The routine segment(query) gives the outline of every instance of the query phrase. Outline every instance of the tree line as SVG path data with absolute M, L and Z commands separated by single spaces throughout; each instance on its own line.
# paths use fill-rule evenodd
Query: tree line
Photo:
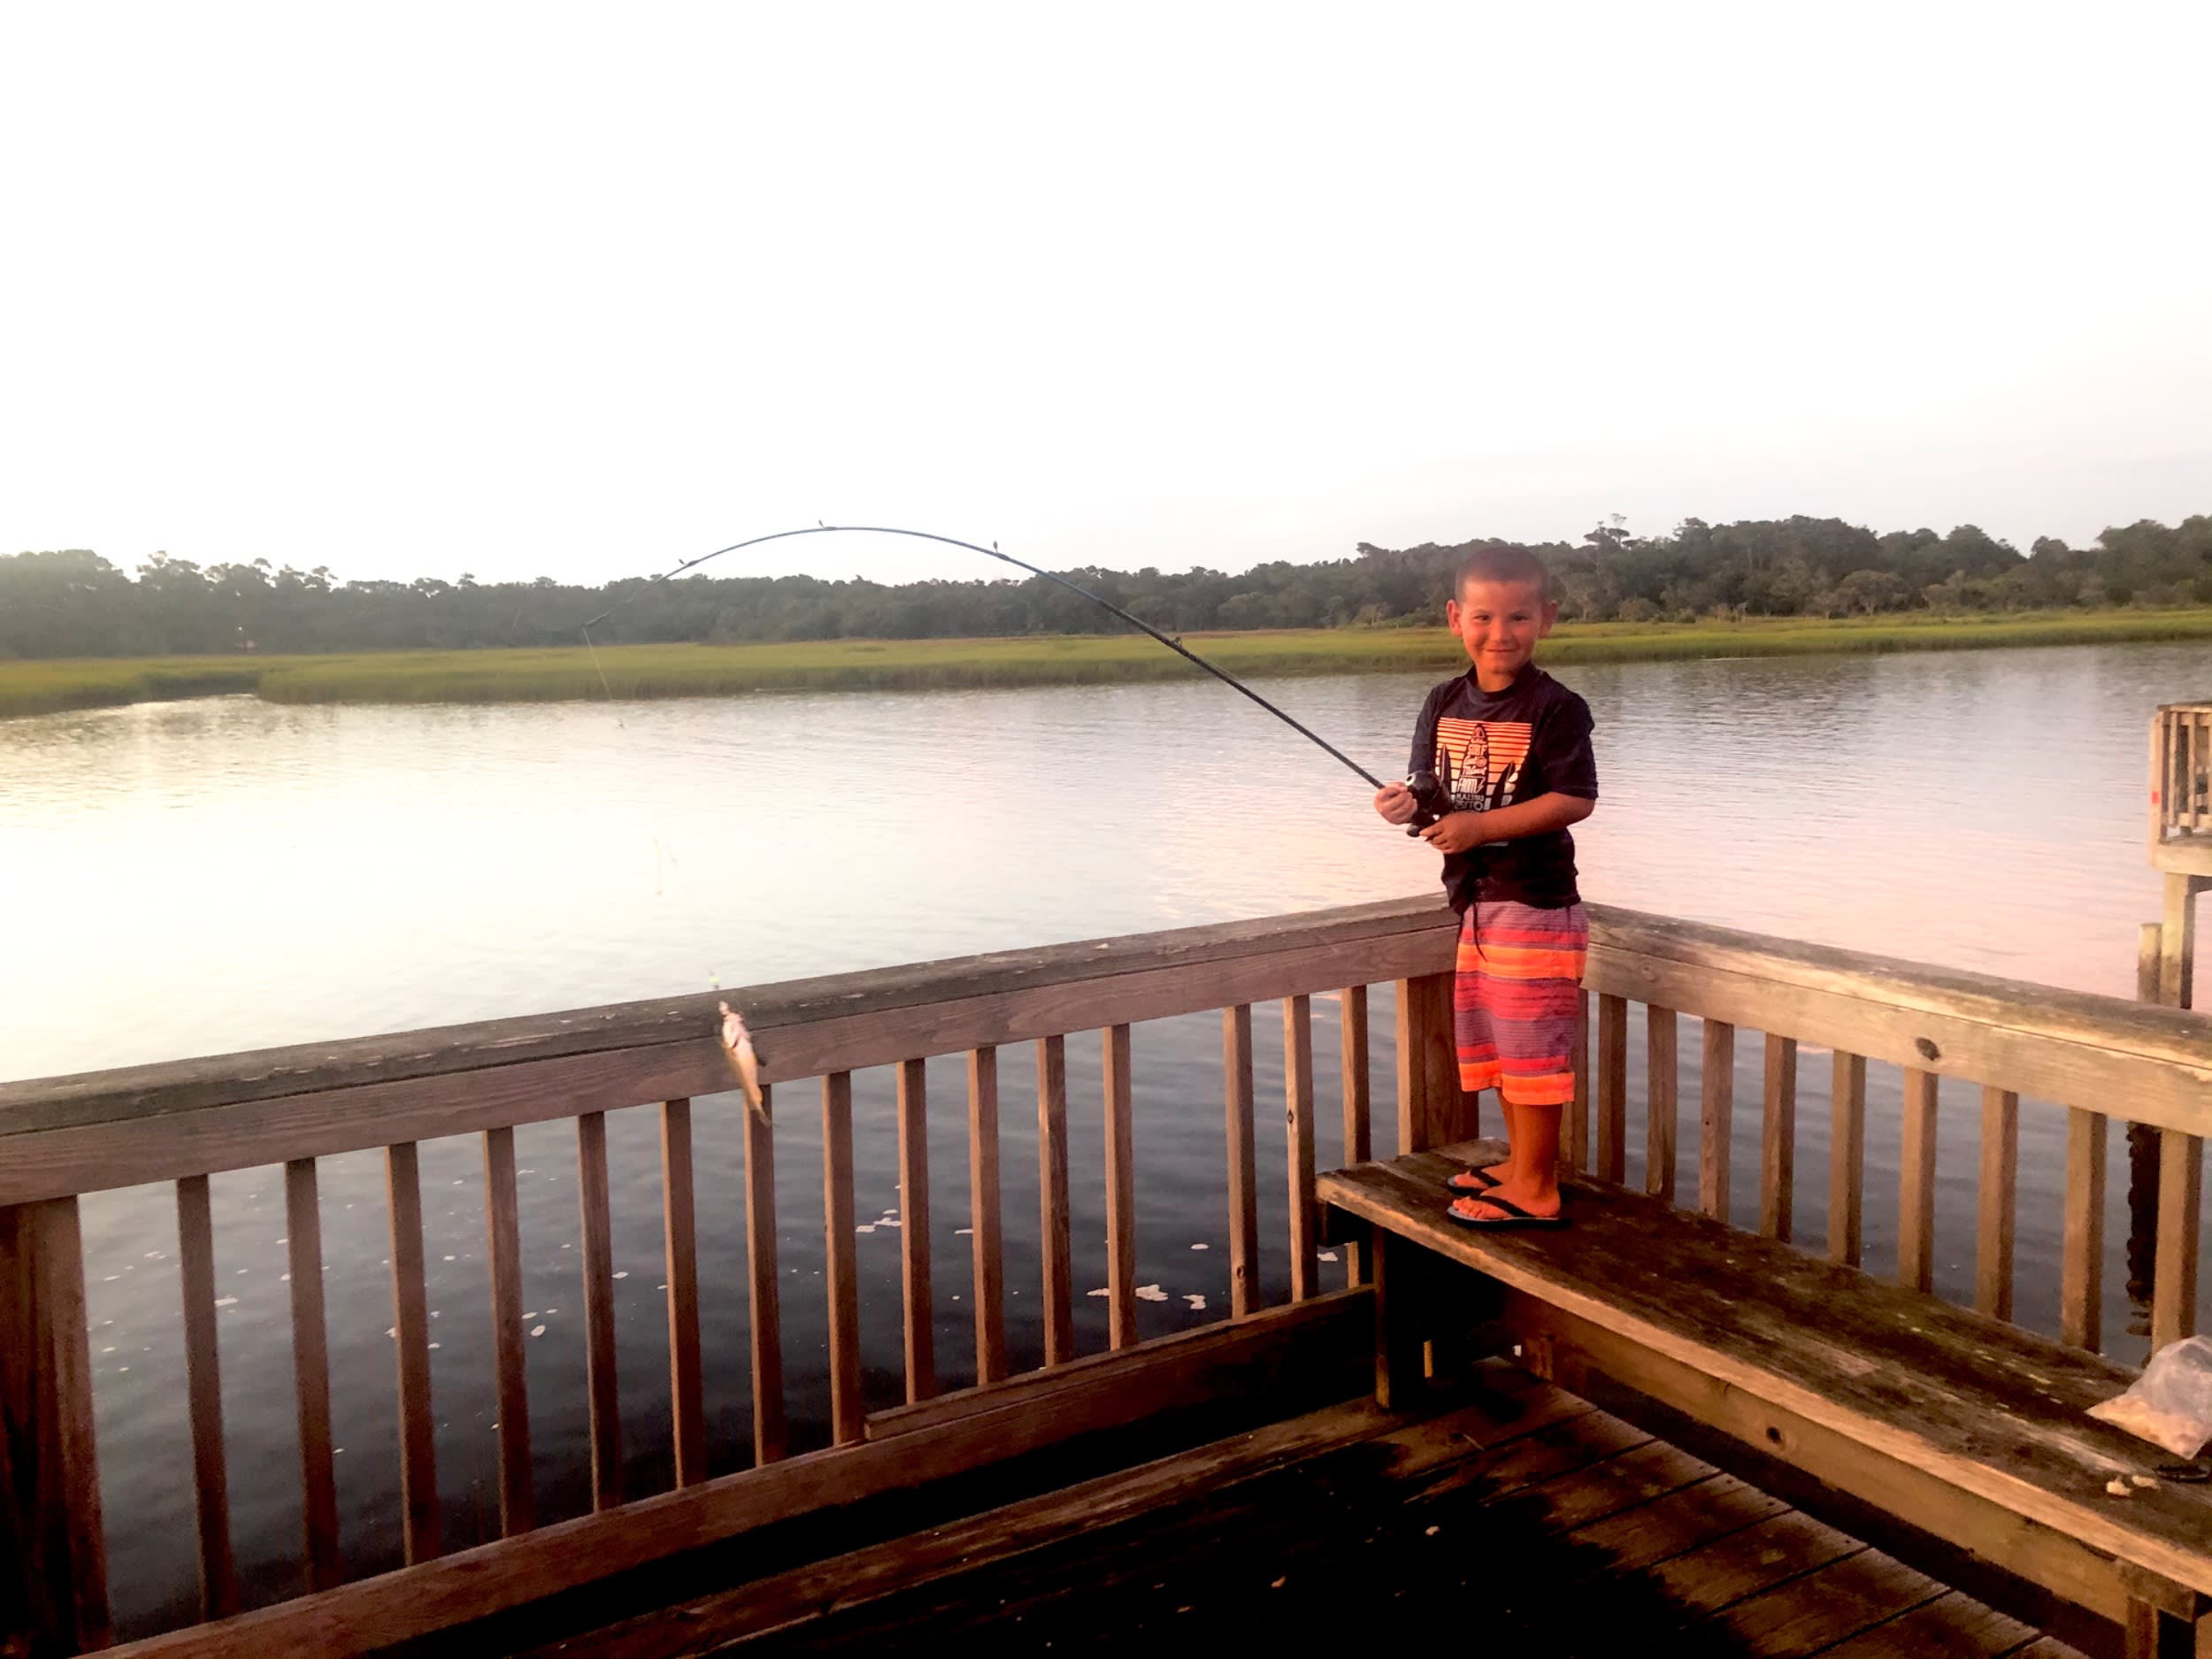
M 203 565 L 157 553 L 132 576 L 90 550 L 0 556 L 0 656 L 28 658 L 574 645 L 589 618 L 598 642 L 717 642 L 1098 633 L 1108 626 L 1096 609 L 1041 578 L 891 584 L 797 576 L 703 575 L 660 584 L 634 578 L 595 588 L 552 581 L 339 580 L 326 567 L 273 569 L 265 559 Z M 2026 556 L 1973 526 L 1877 534 L 1839 519 L 1802 517 L 1715 526 L 1692 518 L 1664 535 L 1632 536 L 1617 518 L 1573 542 L 1540 543 L 1567 620 L 1630 622 L 1711 618 L 2212 604 L 2212 516 L 2195 515 L 2171 527 L 2149 519 L 2103 531 L 2089 548 L 2039 537 Z M 1244 572 L 1070 569 L 1068 578 L 1168 631 L 1411 626 L 1433 622 L 1456 560 L 1490 539 L 1393 549 L 1360 542 L 1350 557 L 1302 564 L 1273 561 Z

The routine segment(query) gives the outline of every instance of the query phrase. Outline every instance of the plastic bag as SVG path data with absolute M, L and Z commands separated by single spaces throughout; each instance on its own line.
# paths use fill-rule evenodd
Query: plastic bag
M 2184 1459 L 2194 1458 L 2212 1436 L 2212 1339 L 2200 1335 L 2170 1343 L 2152 1356 L 2138 1381 L 2122 1394 L 2090 1408 L 2087 1414 L 2155 1444 Z

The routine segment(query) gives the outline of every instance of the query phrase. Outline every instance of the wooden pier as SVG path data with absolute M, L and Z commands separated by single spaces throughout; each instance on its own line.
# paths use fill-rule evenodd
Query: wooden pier
M 2161 706 L 2152 721 L 2149 846 L 2153 865 L 2165 877 L 2163 915 L 2145 956 L 2156 957 L 2155 999 L 2177 1007 L 2193 1007 L 2193 964 L 2195 937 L 2194 899 L 2212 884 L 2212 703 Z
M 1452 917 L 1428 897 L 535 1018 L 0 1086 L 0 1653 L 49 1655 L 110 1647 L 109 1544 L 138 1517 L 101 1510 L 79 1198 L 122 1187 L 169 1183 L 180 1225 L 188 1385 L 174 1407 L 193 1447 L 201 1617 L 115 1648 L 137 1659 L 513 1650 L 565 1638 L 573 1652 L 700 1651 L 712 1628 L 785 1643 L 991 1624 L 998 1605 L 1074 1611 L 1065 1632 L 1324 1628 L 1329 1607 L 1464 1636 L 1498 1596 L 1504 1632 L 1534 1630 L 1549 1586 L 1583 1631 L 1689 1631 L 1712 1652 L 2055 1652 L 2015 1617 L 2116 1654 L 2210 1652 L 2212 1491 L 2166 1484 L 2113 1497 L 2086 1474 L 2150 1469 L 2155 1451 L 2078 1413 L 2125 1372 L 2101 1361 L 2106 1148 L 2113 1118 L 2162 1130 L 2166 1154 L 2152 1322 L 2160 1342 L 2196 1328 L 2202 1136 L 2212 1128 L 2212 1025 L 2191 1013 L 1594 907 L 1584 1089 L 1566 1124 L 1583 1251 L 1632 1225 L 1680 1261 L 1793 1261 L 1806 1270 L 1697 1298 L 1697 1340 L 1670 1334 L 1645 1291 L 1544 1276 L 1506 1251 L 1480 1260 L 1360 1202 L 1479 1129 L 1451 1066 Z M 303 1522 L 291 1594 L 249 1606 L 231 1545 L 209 1176 L 283 1167 Z M 1133 1026 L 1193 1013 L 1219 1018 L 1232 1305 L 1210 1328 L 1138 1340 Z M 438 1494 L 418 1143 L 480 1138 L 489 1267 L 481 1306 L 497 1340 L 500 1537 L 449 1553 Z M 576 1122 L 592 1510 L 546 1521 L 532 1482 L 512 1137 L 521 1125 Z M 406 1564 L 365 1577 L 349 1563 L 334 1492 L 327 1333 L 333 1318 L 392 1324 Z M 906 1402 L 868 1411 L 861 1387 L 851 1073 L 897 1068 Z M 821 1132 L 831 1402 L 826 1445 L 793 1443 L 780 1335 L 799 1282 L 778 1272 L 774 1128 L 810 1079 Z M 635 1108 L 660 1118 L 671 1371 L 649 1379 L 619 1366 L 611 1300 L 605 1113 Z M 708 1475 L 694 1209 L 710 1198 L 746 1211 L 754 1466 Z M 1010 1375 L 1000 1171 L 1000 1048 L 1035 1043 L 1045 1365 Z M 951 1104 L 967 1121 L 975 1386 L 941 1391 L 933 1364 L 926 1114 Z M 1102 1055 L 1108 1337 L 1102 1352 L 1075 1352 L 1065 1043 L 1086 1033 Z M 379 1150 L 389 1192 L 391 1309 L 323 1304 L 318 1160 Z M 2046 1339 L 2011 1325 L 2019 1120 L 2037 1110 L 2064 1125 L 2061 1331 Z M 697 1192 L 691 1101 L 733 1088 L 716 1007 L 743 1008 L 772 1088 L 768 1110 L 744 1118 L 742 1194 Z M 1869 1068 L 1901 1072 L 1897 1249 L 1888 1286 L 1862 1271 Z M 641 1386 L 669 1400 L 674 1484 L 644 1492 L 626 1484 L 620 1401 Z M 1938 1239 L 1935 1146 L 1978 1125 L 1982 1155 L 1971 1233 Z M 1800 1055 L 1832 1050 L 1831 1160 L 1801 1174 L 1796 1156 Z M 1288 1196 L 1289 1302 L 1261 1305 L 1257 1191 L 1263 1178 Z M 1734 1230 L 1730 1130 L 1739 1110 L 1759 1115 L 1758 1225 Z M 1642 1194 L 1627 1193 L 1630 1018 L 1647 1031 Z M 1286 1079 L 1281 1102 L 1256 1100 L 1254 1004 L 1276 1004 Z M 1394 1010 L 1395 1087 L 1370 1083 L 1370 987 Z M 1938 1255 L 1971 1242 L 1974 1308 L 1933 1297 Z M 1259 1110 L 1285 1112 L 1286 1167 L 1263 1177 L 1253 1131 Z M 922 1059 L 965 1056 L 964 1100 L 932 1102 Z M 1341 1023 L 1340 1075 L 1316 1072 L 1316 1002 Z M 1826 1237 L 1796 1240 L 1801 1179 L 1825 1186 Z M 1970 1355 L 2047 1379 L 1975 1394 Z M 1761 1098 L 1736 1101 L 1734 1055 L 1762 1042 Z M 1371 1163 L 1375 1111 L 1394 1116 L 1399 1163 Z M 1208 1555 L 1200 1540 L 1241 1527 L 1256 1541 L 1244 1555 Z M 1268 1554 L 1298 1563 L 1255 1587 Z

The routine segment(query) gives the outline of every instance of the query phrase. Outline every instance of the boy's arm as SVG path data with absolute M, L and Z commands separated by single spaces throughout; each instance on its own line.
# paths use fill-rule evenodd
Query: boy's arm
M 1460 811 L 1448 814 L 1420 833 L 1432 846 L 1447 854 L 1463 852 L 1485 842 L 1523 838 L 1563 829 L 1587 818 L 1595 810 L 1595 800 L 1554 791 L 1515 805 L 1481 812 Z

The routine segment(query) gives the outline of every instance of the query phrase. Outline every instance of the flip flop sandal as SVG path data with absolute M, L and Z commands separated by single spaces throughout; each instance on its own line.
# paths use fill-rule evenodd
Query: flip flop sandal
M 1494 1187 L 1500 1184 L 1498 1179 L 1481 1168 L 1471 1168 L 1447 1179 L 1443 1184 L 1447 1190 L 1459 1196 L 1474 1196 Z M 1479 1185 L 1473 1187 L 1458 1185 L 1461 1176 L 1472 1176 Z
M 1496 1217 L 1469 1217 L 1448 1206 L 1445 1213 L 1448 1219 L 1459 1225 L 1476 1230 L 1537 1229 L 1562 1229 L 1570 1225 L 1563 1215 L 1547 1217 L 1533 1215 L 1511 1202 L 1490 1193 L 1480 1194 L 1464 1194 L 1504 1213 Z

